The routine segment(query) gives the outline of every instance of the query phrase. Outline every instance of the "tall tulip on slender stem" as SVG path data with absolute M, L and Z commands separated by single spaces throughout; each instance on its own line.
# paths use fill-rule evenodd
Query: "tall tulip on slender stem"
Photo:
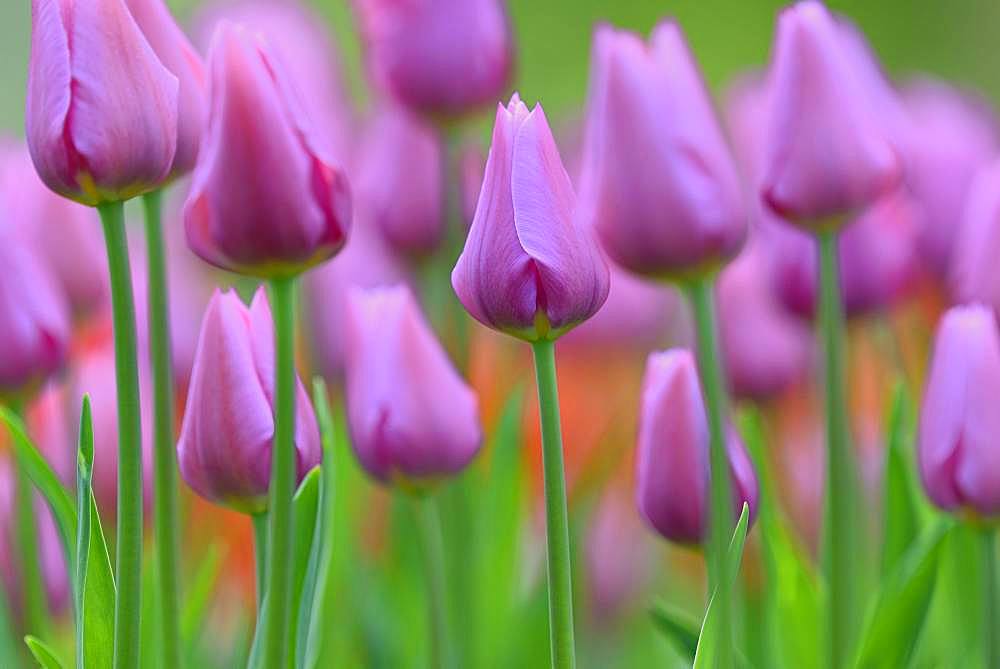
M 142 536 L 142 472 L 135 311 L 124 226 L 123 201 L 161 187 L 170 174 L 177 150 L 178 124 L 178 80 L 158 58 L 122 0 L 32 0 L 32 44 L 29 65 L 26 118 L 28 145 L 36 168 L 43 181 L 55 192 L 99 209 L 105 234 L 112 293 L 120 428 L 119 453 L 119 489 L 114 662 L 116 667 L 138 667 L 140 636 Z
M 491 148 L 477 208 L 466 245 L 452 274 L 452 284 L 465 309 L 482 324 L 531 343 L 535 360 L 537 389 L 541 415 L 546 514 L 548 581 L 552 665 L 560 668 L 575 667 L 575 658 L 568 520 L 554 348 L 556 338 L 594 314 L 606 300 L 609 288 L 609 271 L 592 237 L 574 221 L 576 199 L 541 106 L 530 111 L 515 93 L 508 105 L 498 107 Z
M 288 658 L 291 597 L 291 562 L 293 545 L 292 506 L 295 478 L 294 438 L 296 422 L 294 327 L 297 275 L 330 258 L 344 245 L 352 209 L 346 179 L 325 155 L 278 58 L 274 57 L 262 39 L 224 22 L 217 31 L 209 57 L 209 115 L 189 198 L 185 206 L 185 225 L 189 246 L 205 261 L 224 269 L 269 280 L 275 330 L 275 426 L 270 488 L 265 587 L 268 605 L 262 637 L 262 666 L 280 667 Z

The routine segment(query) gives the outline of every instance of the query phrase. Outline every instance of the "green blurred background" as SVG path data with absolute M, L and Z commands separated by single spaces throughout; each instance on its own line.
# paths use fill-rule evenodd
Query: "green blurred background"
M 710 82 L 717 87 L 746 66 L 762 65 L 767 59 L 775 14 L 786 3 L 776 0 L 510 0 L 510 6 L 519 48 L 519 89 L 526 100 L 540 99 L 551 116 L 573 114 L 584 96 L 589 39 L 593 24 L 601 20 L 647 32 L 660 17 L 673 16 L 680 21 Z M 995 100 L 1000 96 L 1000 42 L 1000 1 L 990 0 L 831 0 L 827 5 L 850 16 L 864 29 L 890 72 L 901 75 L 918 70 L 929 71 L 965 85 L 976 87 Z M 0 5 L 0 43 L 4 43 L 4 57 L 0 65 L 0 127 L 9 132 L 22 133 L 24 88 L 30 29 L 30 0 L 1 0 Z M 348 0 L 313 0 L 313 4 L 329 17 L 356 85 L 360 88 L 358 44 L 353 34 Z M 187 17 L 200 0 L 167 0 L 182 19 Z

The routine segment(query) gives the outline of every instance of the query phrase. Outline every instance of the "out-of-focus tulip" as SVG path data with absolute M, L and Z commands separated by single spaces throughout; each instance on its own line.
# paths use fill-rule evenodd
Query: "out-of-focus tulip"
M 459 160 L 459 171 L 458 178 L 460 186 L 461 208 L 463 219 L 466 226 L 471 226 L 474 218 L 483 181 L 486 157 L 478 145 L 470 143 L 463 147 Z
M 768 125 L 760 193 L 771 209 L 784 218 L 805 226 L 830 225 L 830 218 L 854 214 L 893 190 L 901 179 L 901 163 L 877 114 L 880 105 L 873 104 L 872 72 L 877 72 L 877 66 L 861 62 L 870 55 L 858 46 L 859 33 L 849 33 L 819 0 L 802 0 L 781 12 L 770 72 L 771 113 Z
M 579 226 L 574 217 L 576 198 L 540 104 L 530 111 L 515 93 L 507 107 L 498 107 L 491 148 L 477 210 L 466 244 L 452 275 L 452 284 L 465 309 L 484 325 L 526 340 L 554 339 L 594 314 L 605 303 L 609 288 L 609 270 L 589 231 Z
M 1000 250 L 1000 160 L 980 171 L 974 179 L 961 219 L 960 233 L 955 243 L 954 254 L 955 261 L 951 265 L 951 285 L 953 293 L 958 302 L 982 302 L 992 307 L 1000 314 L 1000 265 L 997 254 Z
M 707 526 L 709 473 L 709 429 L 694 357 L 689 350 L 675 349 L 652 354 L 648 360 L 643 387 L 636 462 L 637 470 L 636 501 L 640 512 L 652 528 L 668 540 L 685 544 L 696 544 L 702 541 Z M 746 502 L 749 506 L 751 521 L 755 516 L 758 498 L 758 487 L 755 474 L 743 445 L 734 429 L 728 428 L 726 447 L 733 492 L 734 517 Z
M 812 340 L 809 328 L 800 320 L 789 314 L 775 297 L 768 283 L 769 262 L 766 248 L 758 241 L 752 241 L 734 262 L 722 272 L 718 286 L 719 320 L 721 347 L 731 390 L 736 397 L 762 400 L 774 396 L 805 377 L 811 364 Z
M 393 285 L 408 281 L 405 265 L 390 252 L 382 236 L 374 231 L 366 213 L 360 209 L 350 244 L 330 262 L 307 274 L 303 282 L 303 294 L 315 363 L 320 372 L 331 378 L 340 377 L 344 370 L 345 358 L 343 332 L 348 317 L 347 294 L 352 287 L 373 288 Z
M 424 114 L 447 117 L 460 115 L 495 102 L 504 94 L 513 71 L 513 48 L 509 25 L 502 1 L 491 0 L 355 0 L 371 70 L 377 86 L 407 106 Z
M 41 178 L 54 192 L 89 205 L 125 200 L 161 186 L 170 174 L 177 148 L 178 128 L 178 79 L 163 66 L 122 0 L 32 0 L 32 39 L 27 88 L 26 131 L 32 158 Z
M 177 147 L 171 171 L 171 176 L 180 176 L 193 169 L 197 158 L 207 105 L 204 66 L 200 56 L 175 21 L 163 0 L 126 0 L 130 12 L 163 65 L 178 79 L 179 85 L 177 125 Z
M 466 467 L 479 451 L 483 437 L 476 395 L 456 371 L 422 315 L 409 289 L 405 285 L 367 290 L 353 288 L 348 297 L 346 380 L 347 416 L 354 450 L 363 467 L 377 480 L 419 486 L 457 473 Z
M 340 58 L 321 17 L 297 0 L 219 0 L 205 5 L 196 15 L 195 24 L 196 39 L 204 51 L 208 50 L 215 32 L 222 22 L 231 21 L 265 37 L 270 49 L 275 52 L 292 80 L 308 117 L 312 120 L 315 137 L 339 164 L 346 164 L 353 152 L 355 123 L 354 110 L 340 71 Z
M 180 471 L 187 484 L 204 498 L 252 514 L 266 510 L 271 471 L 271 457 L 274 434 L 274 339 L 271 313 L 263 289 L 259 289 L 248 309 L 234 292 L 216 293 L 209 304 L 204 317 L 189 388 L 185 414 L 177 447 Z M 297 479 L 301 480 L 321 459 L 320 437 L 312 405 L 300 380 L 297 379 L 295 438 Z
M 718 266 L 737 252 L 746 237 L 747 225 L 739 178 L 703 81 L 678 25 L 666 21 L 655 29 L 647 46 L 634 34 L 601 26 L 594 37 L 580 201 L 580 216 L 593 225 L 610 256 L 623 267 L 637 274 L 662 277 L 680 277 L 698 274 Z
M 68 385 L 58 382 L 50 382 L 36 397 L 27 408 L 26 421 L 29 433 L 61 481 L 68 487 L 74 486 L 76 481 L 78 425 L 70 425 L 72 414 L 67 411 Z
M 1000 445 L 995 438 L 1000 428 L 1000 413 L 996 409 L 995 400 L 1000 394 L 1000 340 L 994 315 L 989 309 L 977 305 L 951 308 L 943 317 L 937 330 L 930 370 L 921 409 L 918 449 L 920 470 L 925 490 L 932 501 L 943 509 L 952 511 L 964 508 L 979 516 L 990 517 L 1000 513 Z
M 185 225 L 189 246 L 204 260 L 223 269 L 266 278 L 295 275 L 335 254 L 345 243 L 351 215 L 350 191 L 343 173 L 324 159 L 278 60 L 269 56 L 263 43 L 232 24 L 223 24 L 217 33 L 210 56 L 210 108 L 204 141 L 185 210 Z
M 400 106 L 383 107 L 371 122 L 359 156 L 360 170 L 356 188 L 357 199 L 363 201 L 375 224 L 392 247 L 401 253 L 423 255 L 433 252 L 442 239 L 445 230 L 444 219 L 441 145 L 437 134 L 418 117 Z
M 598 620 L 605 621 L 613 619 L 633 600 L 641 593 L 651 574 L 652 562 L 650 549 L 638 515 L 626 496 L 617 488 L 610 488 L 602 497 L 592 519 L 585 540 L 589 594 L 594 615 Z

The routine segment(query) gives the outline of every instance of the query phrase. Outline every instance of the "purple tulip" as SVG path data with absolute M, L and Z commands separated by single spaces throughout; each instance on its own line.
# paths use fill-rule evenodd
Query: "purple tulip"
M 480 450 L 483 436 L 475 393 L 458 374 L 426 322 L 407 287 L 400 285 L 389 288 L 352 290 L 348 298 L 346 381 L 347 418 L 355 453 L 365 470 L 379 481 L 421 485 L 456 474 L 466 467 Z
M 89 205 L 125 200 L 158 187 L 169 177 L 177 148 L 178 130 L 178 79 L 163 66 L 122 0 L 32 0 L 32 40 L 27 89 L 26 130 L 31 156 L 42 180 L 56 193 Z
M 1000 159 L 980 171 L 972 183 L 964 211 L 960 216 L 959 234 L 955 245 L 950 277 L 953 296 L 960 302 L 982 302 L 992 307 L 1000 314 L 1000 265 L 997 254 L 1000 249 Z
M 408 107 L 425 114 L 448 117 L 462 115 L 495 102 L 505 93 L 513 71 L 513 48 L 509 25 L 503 3 L 497 0 L 355 0 L 370 68 L 377 86 Z
M 781 12 L 770 70 L 770 113 L 763 163 L 761 193 L 767 204 L 779 215 L 796 223 L 812 226 L 829 224 L 829 218 L 854 214 L 893 190 L 901 179 L 901 165 L 879 114 L 890 94 L 886 88 L 876 87 L 877 66 L 866 60 L 870 57 L 859 33 L 839 22 L 819 0 L 803 0 Z
M 266 510 L 271 471 L 271 454 L 274 435 L 275 363 L 272 316 L 262 287 L 248 309 L 234 292 L 216 292 L 208 306 L 203 320 L 177 450 L 181 474 L 190 487 L 205 499 L 251 514 Z M 300 380 L 296 379 L 297 384 L 295 438 L 297 479 L 301 480 L 321 459 L 320 436 L 312 405 Z
M 345 244 L 351 213 L 350 194 L 345 176 L 322 157 L 279 61 L 269 55 L 263 43 L 230 23 L 220 26 L 209 57 L 210 83 L 210 108 L 204 141 L 185 210 L 185 225 L 189 246 L 204 260 L 223 269 L 267 278 L 294 275 L 333 256 Z
M 177 147 L 171 171 L 171 176 L 181 176 L 191 171 L 196 163 L 207 106 L 204 66 L 200 56 L 173 18 L 163 0 L 126 0 L 130 12 L 162 64 L 178 79 L 179 85 L 177 124 Z
M 636 461 L 637 471 L 636 501 L 640 512 L 651 527 L 666 539 L 683 544 L 695 544 L 703 541 L 707 523 L 708 504 L 707 493 L 710 472 L 708 423 L 693 353 L 687 350 L 675 349 L 651 354 L 648 360 L 643 387 Z M 732 485 L 735 516 L 739 514 L 744 502 L 749 505 L 751 521 L 755 516 L 758 498 L 758 486 L 751 463 L 735 430 L 729 428 L 726 446 Z
M 643 275 L 669 277 L 693 275 L 718 266 L 737 253 L 746 236 L 747 224 L 739 178 L 713 108 L 712 101 L 678 24 L 664 21 L 654 31 L 647 46 L 636 35 L 604 26 L 598 28 L 594 37 L 580 201 L 581 217 L 593 224 L 608 254 L 625 269 Z
M 984 307 L 976 305 L 953 308 L 946 312 L 938 326 L 930 369 L 921 410 L 918 448 L 919 464 L 924 487 L 931 500 L 942 509 L 952 511 L 964 508 L 980 516 L 991 517 L 1000 513 L 1000 446 L 996 439 L 1000 426 L 1000 413 L 996 409 L 996 399 L 1000 394 L 1000 342 L 993 313 Z
M 585 543 L 589 597 L 595 617 L 601 621 L 613 620 L 634 600 L 642 594 L 653 573 L 653 564 L 648 535 L 644 533 L 642 524 L 627 496 L 617 486 L 603 494 L 591 520 Z
M 393 248 L 402 253 L 424 255 L 434 252 L 445 232 L 442 182 L 443 158 L 438 135 L 418 117 L 400 106 L 382 107 L 370 124 L 359 156 L 360 168 L 356 190 L 358 200 L 363 200 L 377 227 Z
M 507 107 L 498 107 L 492 142 L 476 214 L 463 251 L 452 274 L 452 284 L 465 309 L 484 325 L 526 340 L 554 339 L 594 314 L 603 304 L 609 291 L 609 270 L 589 231 L 574 220 L 575 195 L 540 104 L 530 111 L 515 93 Z

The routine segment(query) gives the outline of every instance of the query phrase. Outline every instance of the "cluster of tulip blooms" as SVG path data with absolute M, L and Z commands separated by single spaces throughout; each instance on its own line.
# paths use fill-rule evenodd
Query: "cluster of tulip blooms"
M 36 662 L 45 667 L 93 667 L 184 666 L 192 627 L 181 565 L 180 479 L 202 499 L 252 517 L 256 571 L 256 627 L 242 660 L 252 668 L 343 666 L 325 641 L 349 612 L 327 593 L 341 543 L 337 443 L 347 439 L 363 471 L 412 506 L 423 551 L 429 663 L 435 667 L 474 666 L 458 636 L 439 506 L 440 490 L 474 464 L 486 438 L 480 397 L 465 377 L 493 335 L 469 328 L 467 317 L 532 347 L 542 468 L 549 648 L 553 668 L 576 665 L 574 557 L 564 458 L 587 415 L 560 419 L 555 345 L 614 340 L 663 342 L 672 288 L 690 307 L 692 345 L 649 354 L 637 408 L 632 505 L 601 502 L 588 545 L 595 577 L 595 598 L 630 586 L 633 516 L 670 542 L 701 548 L 708 571 L 699 619 L 660 604 L 645 623 L 694 667 L 900 667 L 929 648 L 929 614 L 945 546 L 962 546 L 961 564 L 976 562 L 975 643 L 947 648 L 958 666 L 1000 666 L 993 519 L 1000 510 L 1000 339 L 994 317 L 1000 291 L 993 252 L 1000 241 L 1000 177 L 994 121 L 983 104 L 941 82 L 890 83 L 859 30 L 816 0 L 802 0 L 779 13 L 770 67 L 731 86 L 721 120 L 678 23 L 656 25 L 649 39 L 602 24 L 595 29 L 582 140 L 568 173 L 543 109 L 514 95 L 498 106 L 487 160 L 463 144 L 463 123 L 510 93 L 514 56 L 509 22 L 500 0 L 355 0 L 376 102 L 363 127 L 343 89 L 319 21 L 295 2 L 240 0 L 202 9 L 206 62 L 159 0 L 33 0 L 25 149 L 10 141 L 0 155 L 0 194 L 4 209 L 0 379 L 11 457 L 3 456 L 5 609 Z M 908 447 L 908 377 L 897 394 L 882 476 L 881 583 L 865 602 L 865 563 L 873 545 L 849 399 L 846 316 L 883 313 L 917 289 L 954 301 L 938 322 L 913 458 Z M 818 570 L 786 527 L 767 445 L 777 395 L 800 394 L 814 377 L 823 397 L 824 480 L 805 484 L 823 498 Z M 337 385 L 332 403 L 319 379 L 309 391 L 299 378 L 296 329 L 300 283 L 315 372 Z M 751 596 L 738 579 L 745 546 L 764 565 L 762 617 L 740 621 Z M 183 195 L 184 249 L 161 221 L 168 187 Z M 144 203 L 145 249 L 129 249 L 124 203 L 137 197 Z M 73 635 L 63 640 L 51 616 L 71 602 Z M 875 321 L 896 358 L 907 356 L 887 320 Z M 811 377 L 814 318 L 820 374 Z M 487 489 L 508 484 L 494 470 L 481 483 Z M 237 288 L 208 295 L 210 278 Z M 144 511 L 151 509 L 152 538 L 144 538 Z M 619 393 L 602 377 L 600 393 Z

